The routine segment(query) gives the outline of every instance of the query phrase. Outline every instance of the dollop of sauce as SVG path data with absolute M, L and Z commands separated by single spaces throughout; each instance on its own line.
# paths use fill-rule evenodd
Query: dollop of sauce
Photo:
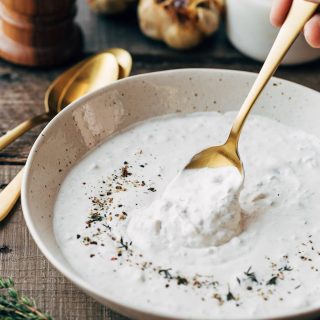
M 224 143 L 236 113 L 205 112 L 185 115 L 181 114 L 151 119 L 112 136 L 83 158 L 66 176 L 57 195 L 54 210 L 54 230 L 56 239 L 62 253 L 75 272 L 102 295 L 134 308 L 139 308 L 172 318 L 223 319 L 249 319 L 279 317 L 320 307 L 320 221 L 319 217 L 320 141 L 318 137 L 261 116 L 250 116 L 240 139 L 239 148 L 246 177 L 244 182 L 230 168 L 215 171 L 208 169 L 181 172 L 193 155 L 208 147 Z
M 240 189 L 243 179 L 236 167 L 214 168 L 210 168 L 183 170 L 168 186 L 161 197 L 153 202 L 150 206 L 141 212 L 133 215 L 128 228 L 128 233 L 133 242 L 138 246 L 143 247 L 147 245 L 151 246 L 156 243 L 166 247 L 170 246 L 198 248 L 221 245 L 229 241 L 240 233 L 241 229 L 241 209 L 239 201 Z

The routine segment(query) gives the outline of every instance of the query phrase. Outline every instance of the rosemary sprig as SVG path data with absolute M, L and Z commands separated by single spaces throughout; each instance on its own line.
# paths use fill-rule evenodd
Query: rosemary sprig
M 7 320 L 26 320 L 24 319 L 33 320 L 54 320 L 51 316 L 39 310 L 36 306 L 34 300 L 24 296 L 20 295 L 14 288 L 14 281 L 10 278 L 6 280 L 0 277 L 0 319 Z

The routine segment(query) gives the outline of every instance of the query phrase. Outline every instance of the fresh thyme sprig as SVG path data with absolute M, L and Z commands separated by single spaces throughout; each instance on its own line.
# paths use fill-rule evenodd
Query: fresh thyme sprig
M 54 320 L 51 316 L 39 310 L 36 306 L 34 300 L 28 298 L 19 294 L 14 288 L 14 281 L 10 278 L 6 280 L 0 277 L 0 319 L 7 320 L 26 320 L 24 319 L 33 320 Z

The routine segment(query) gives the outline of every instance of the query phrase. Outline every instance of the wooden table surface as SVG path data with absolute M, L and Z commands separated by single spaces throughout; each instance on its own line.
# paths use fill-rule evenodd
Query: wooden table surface
M 54 269 L 43 256 L 36 246 L 27 229 L 22 214 L 20 202 L 4 223 L 0 224 L 0 277 L 13 277 L 19 289 L 25 294 L 35 298 L 39 307 L 49 312 L 57 319 L 78 319 L 82 320 L 121 319 L 126 319 L 114 313 L 85 295 Z M 168 49 L 162 44 L 150 40 L 141 35 L 136 23 L 135 11 L 124 16 L 108 18 L 96 16 L 88 10 L 84 0 L 80 0 L 77 20 L 83 29 L 85 38 L 85 55 L 110 47 L 121 47 L 130 51 L 134 59 L 134 67 L 133 74 L 176 68 L 195 67 L 233 69 L 257 72 L 262 64 L 248 59 L 235 50 L 227 41 L 223 26 L 217 35 L 210 39 L 198 49 L 188 52 L 178 52 Z M 59 68 L 44 70 L 23 68 L 15 66 L 0 60 L 0 134 L 2 134 L 22 121 L 43 111 L 43 99 L 45 90 L 49 84 L 64 68 Z M 0 189 L 4 187 L 24 165 L 29 151 L 41 128 L 38 128 L 27 134 L 0 153 Z M 308 65 L 293 67 L 283 67 L 277 72 L 277 76 L 320 90 L 320 61 Z

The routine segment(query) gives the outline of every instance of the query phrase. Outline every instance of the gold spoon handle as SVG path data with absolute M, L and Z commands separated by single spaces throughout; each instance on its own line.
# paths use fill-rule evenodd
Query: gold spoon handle
M 36 126 L 43 123 L 48 121 L 51 119 L 51 115 L 47 113 L 40 115 L 33 118 L 25 121 L 13 129 L 7 132 L 7 133 L 0 137 L 0 151 L 6 147 L 22 135 Z
M 24 167 L 15 177 L 5 188 L 0 194 L 0 221 L 2 221 L 9 213 L 12 209 L 19 198 L 21 190 L 22 179 L 24 170 Z
M 242 127 L 251 109 L 266 85 L 278 67 L 287 52 L 303 28 L 305 24 L 316 10 L 319 4 L 302 0 L 294 0 L 286 20 L 282 27 L 266 60 L 252 88 L 245 100 L 235 121 L 231 130 L 229 139 L 233 140 L 238 143 Z
M 0 222 L 7 217 L 7 216 L 13 208 L 20 196 L 21 192 L 21 187 L 24 167 L 15 177 L 0 193 Z M 48 121 L 53 117 L 49 113 L 45 113 L 28 120 L 27 120 L 8 132 L 0 138 L 0 151 L 26 132 L 38 125 Z

